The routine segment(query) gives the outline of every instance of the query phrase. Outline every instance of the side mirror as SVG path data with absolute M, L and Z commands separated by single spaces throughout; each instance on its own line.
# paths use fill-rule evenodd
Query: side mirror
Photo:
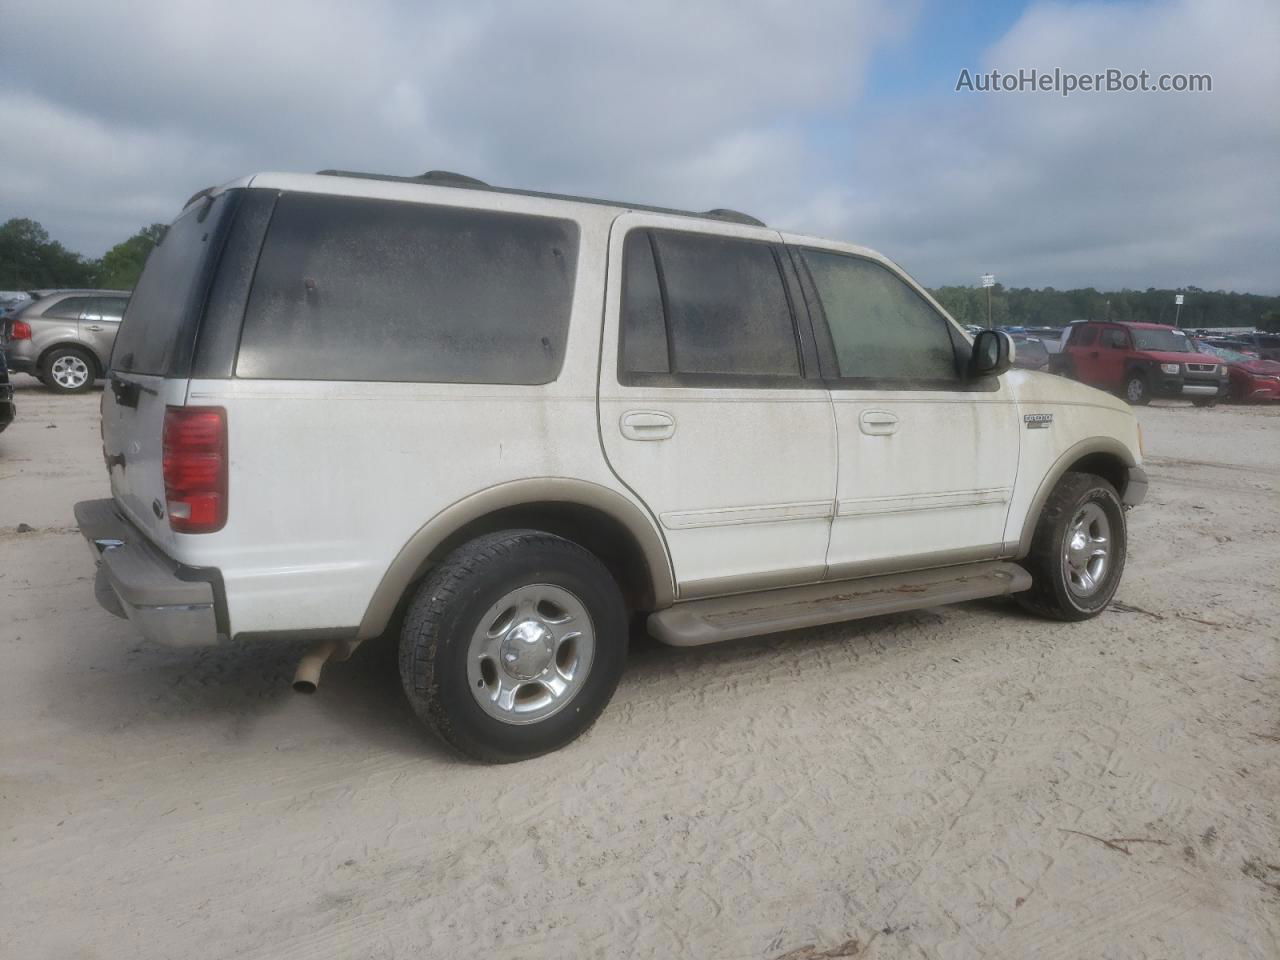
M 974 339 L 968 366 L 968 375 L 972 379 L 984 376 L 996 376 L 1008 370 L 1012 364 L 1015 353 L 1014 341 L 1009 335 L 1001 331 L 983 330 Z

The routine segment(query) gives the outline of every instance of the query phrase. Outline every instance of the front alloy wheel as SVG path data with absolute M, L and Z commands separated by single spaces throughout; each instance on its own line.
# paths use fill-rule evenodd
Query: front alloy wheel
M 1032 588 L 1016 595 L 1022 607 L 1058 620 L 1077 621 L 1094 617 L 1108 605 L 1119 584 L 1126 558 L 1127 532 L 1121 500 L 1115 488 L 1105 479 L 1091 474 L 1067 472 L 1055 486 L 1039 515 L 1029 554 L 1022 563 L 1032 576 Z
M 1094 594 L 1105 581 L 1111 548 L 1110 524 L 1105 513 L 1097 503 L 1089 502 L 1082 505 L 1068 526 L 1062 549 L 1062 564 L 1063 574 L 1071 592 L 1080 597 L 1088 597 Z

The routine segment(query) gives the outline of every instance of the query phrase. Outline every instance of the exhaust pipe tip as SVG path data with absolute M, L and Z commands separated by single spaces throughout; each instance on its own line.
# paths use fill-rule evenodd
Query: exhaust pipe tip
M 292 686 L 297 693 L 314 694 L 318 687 L 322 670 L 338 649 L 338 644 L 332 640 L 318 645 L 300 659 L 295 674 Z

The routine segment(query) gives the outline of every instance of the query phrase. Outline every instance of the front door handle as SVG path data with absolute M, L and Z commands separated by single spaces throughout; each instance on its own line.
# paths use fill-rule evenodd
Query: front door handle
M 859 418 L 860 428 L 864 434 L 876 436 L 889 435 L 897 431 L 899 417 L 886 411 L 878 410 L 867 410 L 862 412 Z
M 623 436 L 629 439 L 642 441 L 668 440 L 675 432 L 675 418 L 661 411 L 630 411 L 622 415 L 620 426 Z

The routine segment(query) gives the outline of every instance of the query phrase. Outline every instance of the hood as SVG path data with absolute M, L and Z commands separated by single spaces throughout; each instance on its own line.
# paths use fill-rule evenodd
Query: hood
M 1263 376 L 1280 376 L 1280 362 L 1261 359 L 1253 359 L 1243 362 L 1230 363 L 1221 360 L 1229 365 L 1238 367 L 1251 373 Z
M 1019 402 L 1024 404 L 1045 403 L 1064 403 L 1083 404 L 1110 409 L 1122 413 L 1131 419 L 1134 415 L 1132 409 L 1126 402 L 1107 392 L 1061 376 L 1045 372 L 1013 367 L 1002 377 L 1007 377 Z
M 1201 353 L 1197 351 L 1183 352 L 1143 350 L 1137 350 L 1134 352 L 1142 357 L 1162 363 L 1211 363 L 1224 364 L 1221 359 L 1213 355 Z

